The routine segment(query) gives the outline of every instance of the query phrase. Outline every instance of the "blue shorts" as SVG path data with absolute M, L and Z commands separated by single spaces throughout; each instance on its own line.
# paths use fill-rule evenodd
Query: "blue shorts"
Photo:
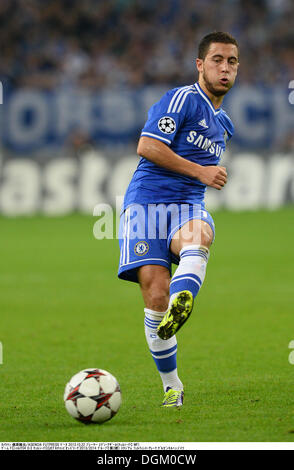
M 215 236 L 215 228 L 213 220 L 210 214 L 205 209 L 204 203 L 194 204 L 184 204 L 172 203 L 170 204 L 148 204 L 144 205 L 132 204 L 121 214 L 119 230 L 120 260 L 119 264 L 118 277 L 122 279 L 131 281 L 138 282 L 137 273 L 137 269 L 143 265 L 161 265 L 167 267 L 171 274 L 171 264 L 179 264 L 179 258 L 170 252 L 170 244 L 173 237 L 178 230 L 187 222 L 194 219 L 202 220 L 208 223 Z

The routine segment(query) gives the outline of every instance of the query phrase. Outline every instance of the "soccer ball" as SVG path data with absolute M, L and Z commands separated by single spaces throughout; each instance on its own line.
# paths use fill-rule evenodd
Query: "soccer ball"
M 65 406 L 69 414 L 74 418 L 84 423 L 102 423 L 112 418 L 119 410 L 121 403 L 121 393 L 119 384 L 114 376 L 108 372 L 102 369 L 91 368 L 83 370 L 74 375 L 67 384 L 65 388 L 64 397 Z

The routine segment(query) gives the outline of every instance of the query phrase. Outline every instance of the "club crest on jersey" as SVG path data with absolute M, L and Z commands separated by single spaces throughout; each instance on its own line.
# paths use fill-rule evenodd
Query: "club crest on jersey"
M 168 116 L 164 116 L 166 117 L 162 117 L 158 122 L 158 127 L 160 131 L 166 134 L 171 134 L 175 132 L 176 128 L 176 123 L 173 118 L 172 118 Z
M 145 241 L 140 241 L 138 242 L 137 242 L 134 248 L 134 251 L 136 255 L 141 256 L 145 255 L 149 250 L 149 246 L 147 242 Z

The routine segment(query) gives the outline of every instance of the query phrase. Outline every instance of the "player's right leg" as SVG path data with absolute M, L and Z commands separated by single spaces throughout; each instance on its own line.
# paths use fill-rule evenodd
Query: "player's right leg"
M 120 247 L 121 255 L 118 276 L 122 279 L 139 283 L 145 304 L 144 314 L 145 336 L 152 357 L 162 380 L 165 396 L 163 406 L 178 406 L 182 404 L 183 396 L 182 392 L 183 386 L 177 374 L 177 342 L 175 336 L 166 341 L 157 336 L 156 330 L 167 310 L 169 299 L 169 291 L 171 260 L 171 256 L 165 239 L 150 239 L 143 235 L 144 216 L 143 211 L 137 207 L 136 213 L 140 215 L 133 216 L 134 212 L 131 207 L 121 215 L 120 234 Z M 140 238 L 132 237 L 132 225 L 133 217 L 136 218 L 136 234 L 140 233 Z
M 175 334 L 167 340 L 161 339 L 157 334 L 157 329 L 164 316 L 167 311 L 169 300 L 169 293 L 170 275 L 169 270 L 162 266 L 150 265 L 146 265 L 138 268 L 138 277 L 142 294 L 146 308 L 144 309 L 145 315 L 145 334 L 147 343 L 151 354 L 161 378 L 165 395 L 164 394 L 163 407 L 180 407 L 183 403 L 183 385 L 178 376 L 177 365 L 177 342 Z

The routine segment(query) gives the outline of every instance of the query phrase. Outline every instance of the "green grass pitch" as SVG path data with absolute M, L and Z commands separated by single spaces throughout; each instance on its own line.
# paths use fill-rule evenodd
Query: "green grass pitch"
M 97 241 L 93 235 L 94 217 L 77 215 L 55 218 L 43 217 L 0 219 L 0 339 L 3 349 L 3 362 L 0 366 L 0 441 L 89 442 L 283 442 L 294 441 L 294 366 L 289 361 L 289 342 L 294 339 L 293 300 L 294 233 L 293 209 L 289 207 L 275 212 L 230 213 L 215 212 L 216 240 L 211 250 L 206 280 L 198 297 L 192 316 L 178 334 L 178 367 L 180 376 L 185 385 L 185 399 L 183 410 L 162 409 L 160 405 L 163 397 L 161 382 L 146 346 L 143 323 L 143 304 L 138 286 L 117 279 L 118 245 L 116 240 Z M 88 367 L 96 367 L 108 370 L 117 377 L 122 389 L 123 403 L 116 417 L 102 425 L 85 426 L 71 418 L 64 408 L 63 393 L 66 382 L 78 371 Z

